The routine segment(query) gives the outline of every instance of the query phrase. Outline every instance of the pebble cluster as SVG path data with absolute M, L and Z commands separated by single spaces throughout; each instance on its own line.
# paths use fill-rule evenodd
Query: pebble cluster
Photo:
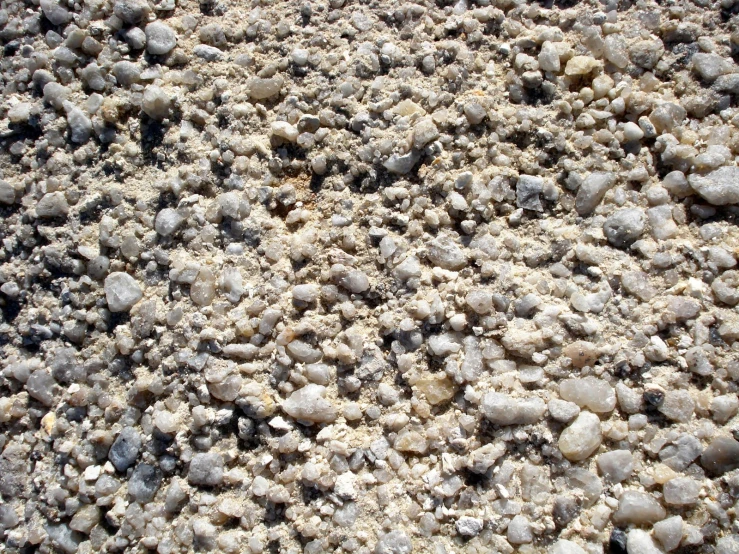
M 578 554 L 739 554 L 739 166 L 739 4 L 732 0 L 624 0 L 528 2 L 517 0 L 1 0 L 0 13 L 0 539 L 6 552 L 155 552 L 429 554 L 477 553 Z

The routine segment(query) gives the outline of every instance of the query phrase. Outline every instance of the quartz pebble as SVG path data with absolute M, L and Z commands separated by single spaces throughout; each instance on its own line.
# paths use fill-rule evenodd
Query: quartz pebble
M 143 293 L 137 281 L 131 276 L 126 273 L 120 272 L 113 272 L 106 277 L 105 282 L 105 293 L 109 309 L 113 312 L 123 312 L 128 311 L 142 299 Z
M 0 550 L 51 552 L 391 553 L 434 552 L 572 553 L 737 552 L 736 507 L 739 503 L 739 249 L 738 245 L 739 73 L 734 0 L 667 3 L 470 1 L 180 2 L 173 0 L 34 0 L 0 5 L 2 50 L 0 204 Z
M 558 445 L 561 452 L 568 460 L 575 461 L 583 460 L 590 456 L 600 445 L 602 440 L 601 429 L 601 425 L 598 416 L 590 412 L 582 411 L 577 417 L 561 434 Z
M 307 421 L 313 423 L 324 423 L 334 421 L 337 417 L 337 411 L 333 404 L 325 398 L 327 390 L 324 386 L 313 384 L 308 384 L 291 395 L 283 404 L 283 408 L 287 414 L 296 419 Z

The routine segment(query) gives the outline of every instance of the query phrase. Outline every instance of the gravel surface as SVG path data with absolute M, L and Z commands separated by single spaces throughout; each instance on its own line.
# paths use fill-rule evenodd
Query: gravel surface
M 733 0 L 652 1 L 384 0 L 0 0 L 0 551 L 23 553 L 356 553 L 739 554 L 739 166 L 739 5 Z

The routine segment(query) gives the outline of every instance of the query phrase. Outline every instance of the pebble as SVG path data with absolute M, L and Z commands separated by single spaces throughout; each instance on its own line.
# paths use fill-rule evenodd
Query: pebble
M 700 489 L 700 483 L 689 477 L 678 477 L 666 482 L 663 486 L 663 494 L 665 503 L 669 505 L 675 505 L 682 506 L 695 504 L 698 500 Z
M 637 491 L 628 490 L 623 492 L 619 500 L 618 508 L 613 516 L 613 520 L 618 524 L 632 524 L 636 525 L 653 524 L 664 519 L 667 516 L 665 510 L 653 496 L 649 494 Z
M 580 461 L 587 458 L 599 448 L 602 438 L 600 420 L 597 415 L 587 411 L 583 411 L 577 417 L 569 426 L 562 431 L 558 443 L 559 448 L 562 453 L 568 460 L 575 461 Z
M 539 397 L 532 397 L 524 399 L 519 398 L 515 399 L 504 394 L 493 392 L 489 392 L 483 397 L 481 407 L 486 417 L 492 422 L 498 425 L 523 425 L 535 423 L 542 418 L 546 410 L 546 404 Z
M 330 400 L 325 398 L 327 391 L 326 387 L 316 384 L 311 383 L 292 393 L 288 399 L 283 402 L 283 408 L 288 415 L 298 420 L 305 421 L 312 423 L 329 423 L 335 420 L 338 416 L 337 410 Z
M 581 408 L 585 408 L 592 412 L 599 413 L 609 413 L 616 407 L 616 397 L 614 389 L 607 381 L 590 376 L 584 378 L 564 379 L 560 385 L 560 396 L 564 400 L 576 403 Z
M 150 23 L 145 27 L 146 49 L 149 54 L 157 56 L 169 54 L 174 49 L 177 44 L 177 35 L 173 29 L 167 25 L 158 21 Z
M 657 546 L 650 535 L 646 532 L 640 529 L 633 529 L 628 533 L 627 544 L 627 554 L 661 554 L 662 550 Z
M 679 546 L 684 534 L 684 526 L 682 518 L 678 515 L 667 518 L 654 524 L 653 529 L 653 535 L 659 542 L 664 550 L 667 552 L 674 550 Z
M 165 208 L 158 213 L 155 222 L 155 229 L 157 233 L 163 236 L 170 236 L 175 233 L 177 229 L 181 226 L 185 219 L 173 208 Z
M 724 166 L 709 173 L 704 176 L 697 174 L 692 174 L 688 176 L 688 181 L 693 190 L 704 199 L 711 204 L 720 206 L 739 203 L 739 169 L 735 166 Z
M 601 454 L 597 460 L 598 470 L 610 483 L 620 483 L 629 478 L 632 474 L 634 470 L 634 465 L 633 456 L 629 450 L 614 450 Z
M 706 471 L 712 475 L 722 475 L 727 472 L 739 468 L 739 442 L 727 436 L 718 436 L 712 440 L 703 452 L 700 459 L 700 464 Z
M 517 200 L 516 205 L 520 208 L 542 212 L 543 208 L 540 197 L 544 187 L 542 178 L 527 175 L 523 175 L 519 177 L 516 189 Z
M 218 486 L 223 482 L 224 474 L 224 461 L 222 455 L 216 452 L 210 452 L 195 454 L 190 462 L 187 478 L 188 482 L 193 485 L 212 487 Z
M 644 231 L 647 219 L 643 210 L 636 208 L 629 208 L 616 211 L 614 214 L 608 217 L 603 226 L 603 231 L 609 243 L 615 247 L 620 248 L 625 248 L 640 238 Z
M 138 432 L 133 427 L 124 427 L 121 431 L 116 439 L 111 446 L 108 452 L 108 458 L 115 468 L 120 472 L 124 472 L 137 460 L 142 445 L 142 441 Z
M 548 551 L 549 554 L 586 554 L 586 551 L 576 543 L 572 541 L 565 539 L 560 539 L 550 547 Z
M 612 174 L 603 172 L 593 172 L 583 182 L 578 189 L 575 201 L 575 207 L 578 214 L 582 216 L 588 216 L 599 205 L 606 193 L 615 183 L 615 178 Z
M 135 502 L 146 503 L 152 500 L 159 488 L 162 480 L 161 472 L 156 468 L 146 463 L 142 463 L 137 466 L 132 473 L 128 483 L 128 494 Z
M 126 273 L 120 272 L 113 272 L 106 277 L 104 286 L 108 309 L 112 312 L 123 312 L 130 311 L 132 307 L 138 303 L 143 297 L 142 289 L 134 278 Z
M 404 532 L 395 530 L 384 534 L 379 537 L 374 550 L 374 554 L 410 554 L 413 550 L 413 546 L 411 540 Z

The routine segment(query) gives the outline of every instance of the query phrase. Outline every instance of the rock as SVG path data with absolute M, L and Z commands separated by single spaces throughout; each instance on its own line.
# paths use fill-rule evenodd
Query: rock
M 118 83 L 123 86 L 128 87 L 139 82 L 141 74 L 141 70 L 138 65 L 129 61 L 123 60 L 115 63 L 113 66 L 112 72 Z
M 540 197 L 544 187 L 544 182 L 542 178 L 528 175 L 523 175 L 518 178 L 516 190 L 516 205 L 520 208 L 542 212 L 543 208 Z
M 656 39 L 652 40 L 642 40 L 634 42 L 629 48 L 629 56 L 634 64 L 644 69 L 649 70 L 653 69 L 664 53 L 664 47 L 661 40 Z
M 172 100 L 171 96 L 157 85 L 149 85 L 144 91 L 142 105 L 143 112 L 154 120 L 161 121 L 170 116 Z
M 656 545 L 650 535 L 645 531 L 638 529 L 633 529 L 628 533 L 627 544 L 627 554 L 662 554 L 662 550 Z
M 282 77 L 276 75 L 275 77 L 265 78 L 254 77 L 249 80 L 247 84 L 250 97 L 256 100 L 264 100 L 279 94 L 284 84 Z
M 457 386 L 445 374 L 435 373 L 429 373 L 419 378 L 413 385 L 413 390 L 421 393 L 429 404 L 434 405 L 441 404 L 453 398 L 457 390 Z
M 66 8 L 60 5 L 59 0 L 41 0 L 39 4 L 44 15 L 49 21 L 51 23 L 56 26 L 62 26 L 67 24 L 71 20 L 72 16 Z
M 690 59 L 693 71 L 706 83 L 712 83 L 727 71 L 732 64 L 720 56 L 713 53 L 702 53 L 700 52 L 693 55 Z
M 680 516 L 674 516 L 663 520 L 654 524 L 653 529 L 653 534 L 662 546 L 664 550 L 668 552 L 676 549 L 682 540 L 684 528 L 683 521 Z
M 477 536 L 483 528 L 483 523 L 482 519 L 467 516 L 463 516 L 458 519 L 455 525 L 457 531 L 460 535 L 468 537 Z
M 700 456 L 703 451 L 702 443 L 692 435 L 685 433 L 672 445 L 664 447 L 659 453 L 660 458 L 665 465 L 676 471 L 683 471 L 687 469 L 690 464 Z
M 739 412 L 739 400 L 735 394 L 728 394 L 714 397 L 711 403 L 711 411 L 713 414 L 713 420 L 720 424 L 725 424 Z
M 523 544 L 527 544 L 533 542 L 533 534 L 530 522 L 524 515 L 516 515 L 510 522 L 507 529 L 507 537 L 509 542 L 516 545 Z
M 582 216 L 590 215 L 594 209 L 598 206 L 608 190 L 615 184 L 615 177 L 612 173 L 598 172 L 593 172 L 586 178 L 580 186 L 577 193 L 575 203 L 575 208 L 578 214 Z
M 559 54 L 555 45 L 551 41 L 546 41 L 542 44 L 538 59 L 539 66 L 541 70 L 558 74 L 561 68 Z
M 108 458 L 115 468 L 120 472 L 125 472 L 134 463 L 137 458 L 142 445 L 142 441 L 138 432 L 131 427 L 124 427 L 108 451 Z
M 739 554 L 739 535 L 733 534 L 720 538 L 716 543 L 716 547 L 715 554 Z
M 730 306 L 736 306 L 739 302 L 739 271 L 735 270 L 730 270 L 723 273 L 711 283 L 711 289 L 716 298 L 721 302 Z
M 6 181 L 0 179 L 0 203 L 8 205 L 14 204 L 16 200 L 16 193 L 15 189 L 11 184 Z
M 69 524 L 70 529 L 89 535 L 93 527 L 100 521 L 101 513 L 100 508 L 95 505 L 86 505 L 79 509 L 75 514 Z
M 144 0 L 116 0 L 114 7 L 114 13 L 125 23 L 131 25 L 137 25 L 144 21 L 150 11 L 148 3 Z
M 695 408 L 695 404 L 689 392 L 685 390 L 676 390 L 665 393 L 664 400 L 658 410 L 669 419 L 673 421 L 682 422 L 688 422 L 692 418 Z
M 550 547 L 548 551 L 549 554 L 587 554 L 585 550 L 576 543 L 569 540 L 564 539 L 560 539 Z
M 38 217 L 51 219 L 61 217 L 65 217 L 69 211 L 69 207 L 64 193 L 60 192 L 52 192 L 44 195 L 36 205 L 36 213 Z
M 626 122 L 623 128 L 624 136 L 627 141 L 639 141 L 644 137 L 644 133 L 642 129 L 636 124 L 632 122 Z
M 667 240 L 675 237 L 678 232 L 678 228 L 673 219 L 672 212 L 672 206 L 666 204 L 664 205 L 656 206 L 648 210 L 647 214 L 653 237 L 658 240 Z
M 128 495 L 135 501 L 143 504 L 151 501 L 161 485 L 162 475 L 160 470 L 146 463 L 142 463 L 137 466 L 132 473 L 128 483 Z
M 46 406 L 51 406 L 54 401 L 54 388 L 56 383 L 48 371 L 40 369 L 33 372 L 28 378 L 25 384 L 25 388 L 29 395 L 37 400 Z
M 185 220 L 174 208 L 165 208 L 158 213 L 155 222 L 155 229 L 157 233 L 163 236 L 172 236 Z
M 65 554 L 76 554 L 79 550 L 80 539 L 81 535 L 78 535 L 71 530 L 67 524 L 60 524 L 58 525 L 46 525 L 44 528 L 52 545 Z
M 580 507 L 578 501 L 571 496 L 558 495 L 554 499 L 552 510 L 552 516 L 555 524 L 559 529 L 564 527 L 576 518 L 580 511 Z
M 719 476 L 729 471 L 739 468 L 739 442 L 727 436 L 717 436 L 704 451 L 700 459 L 701 466 L 711 475 Z
M 300 340 L 294 340 L 288 344 L 287 349 L 288 354 L 298 362 L 307 363 L 316 363 L 320 361 L 322 357 L 321 351 Z
M 426 145 L 439 137 L 439 131 L 431 118 L 422 118 L 414 125 L 413 132 L 414 137 L 413 142 L 414 149 L 421 149 Z
M 618 248 L 624 248 L 631 245 L 635 241 L 640 238 L 644 231 L 646 222 L 646 217 L 643 210 L 636 208 L 629 208 L 616 211 L 613 215 L 609 216 L 603 226 L 604 233 L 610 244 Z
M 613 516 L 613 521 L 619 525 L 628 524 L 640 525 L 653 524 L 665 518 L 666 514 L 665 510 L 654 497 L 646 493 L 631 490 L 623 491 L 623 493 L 619 500 L 618 508 Z
M 306 306 L 314 303 L 318 299 L 320 292 L 320 287 L 315 284 L 301 284 L 294 287 L 292 292 L 293 300 L 297 305 Z
M 441 236 L 431 242 L 427 254 L 429 259 L 435 266 L 450 270 L 458 270 L 464 267 L 467 263 L 467 259 L 465 254 L 451 238 L 446 236 Z
M 571 461 L 580 461 L 585 459 L 595 452 L 601 443 L 601 425 L 598 416 L 590 412 L 585 411 L 580 413 L 573 423 L 561 432 L 558 444 L 560 450 L 565 457 Z
M 112 312 L 119 312 L 130 311 L 131 308 L 142 299 L 143 293 L 139 285 L 135 279 L 126 273 L 120 272 L 113 272 L 106 277 L 104 284 L 104 289 L 109 310 Z
M 331 401 L 327 400 L 325 397 L 327 391 L 326 387 L 315 384 L 308 384 L 300 389 L 292 393 L 290 397 L 284 401 L 282 406 L 285 412 L 295 419 L 312 423 L 330 423 L 337 419 L 338 413 Z
M 633 456 L 629 450 L 614 450 L 600 455 L 597 461 L 598 468 L 603 476 L 611 483 L 619 483 L 629 478 L 634 470 Z
M 425 436 L 418 432 L 413 430 L 403 430 L 398 435 L 393 446 L 397 450 L 400 452 L 408 452 L 414 454 L 425 454 L 428 449 L 428 441 Z
M 613 388 L 607 381 L 590 376 L 584 378 L 566 379 L 560 383 L 560 395 L 562 399 L 573 402 L 582 408 L 585 408 L 596 413 L 609 413 L 616 407 L 616 396 Z
M 473 311 L 479 315 L 484 315 L 489 313 L 493 310 L 492 294 L 487 291 L 478 289 L 470 292 L 466 295 L 465 302 Z
M 70 140 L 77 144 L 84 144 L 89 140 L 92 134 L 92 122 L 83 111 L 75 107 L 71 107 L 67 112 L 66 116 L 70 134 Z
M 573 56 L 567 63 L 565 69 L 565 75 L 570 76 L 576 76 L 587 75 L 595 69 L 601 67 L 602 63 L 590 56 Z
M 681 506 L 692 505 L 698 501 L 700 490 L 700 483 L 689 477 L 678 477 L 666 482 L 663 486 L 663 494 L 665 503 L 669 505 Z
M 421 154 L 417 151 L 412 151 L 403 155 L 397 154 L 392 154 L 382 165 L 391 173 L 399 175 L 404 175 L 409 173 L 421 158 Z
M 626 292 L 634 296 L 643 302 L 647 302 L 656 296 L 657 291 L 649 282 L 649 277 L 645 272 L 629 272 L 624 274 L 621 279 L 621 284 Z
M 573 402 L 557 399 L 551 399 L 548 404 L 548 409 L 552 418 L 560 422 L 567 423 L 573 420 L 580 412 L 580 407 Z
M 573 367 L 580 369 L 587 366 L 594 366 L 600 357 L 601 353 L 597 346 L 591 342 L 585 341 L 576 341 L 565 346 L 562 351 L 563 355 L 568 357 L 571 360 Z
M 733 166 L 725 166 L 711 172 L 704 176 L 697 174 L 692 174 L 688 177 L 688 181 L 693 190 L 697 193 L 710 204 L 719 206 L 739 203 L 739 167 Z
M 469 102 L 464 105 L 463 111 L 470 125 L 477 125 L 481 123 L 487 116 L 487 112 L 483 106 L 476 102 Z
M 191 460 L 187 476 L 189 484 L 204 486 L 218 486 L 223 482 L 224 464 L 223 457 L 218 452 L 203 453 L 195 454 Z
M 475 450 L 471 453 L 467 465 L 472 472 L 482 474 L 486 473 L 506 451 L 506 446 L 500 442 L 495 444 L 486 444 Z
M 402 531 L 395 530 L 380 535 L 374 550 L 374 554 L 410 554 L 413 550 L 412 542 L 408 536 Z
M 504 394 L 495 392 L 488 392 L 482 399 L 481 407 L 484 414 L 490 421 L 498 425 L 524 425 L 536 423 L 542 418 L 546 410 L 546 404 L 539 397 L 532 397 L 524 399 L 514 398 Z
M 197 276 L 190 288 L 190 298 L 195 305 L 202 306 L 207 306 L 211 305 L 215 297 L 216 291 L 216 277 L 212 270 L 204 266 L 198 271 Z
M 149 54 L 158 56 L 167 54 L 173 50 L 177 44 L 177 35 L 173 29 L 167 25 L 158 21 L 147 24 L 145 29 L 146 43 L 146 49 Z
M 296 142 L 299 135 L 298 129 L 294 126 L 285 121 L 274 121 L 271 125 L 272 134 L 283 139 L 287 140 L 289 142 Z

